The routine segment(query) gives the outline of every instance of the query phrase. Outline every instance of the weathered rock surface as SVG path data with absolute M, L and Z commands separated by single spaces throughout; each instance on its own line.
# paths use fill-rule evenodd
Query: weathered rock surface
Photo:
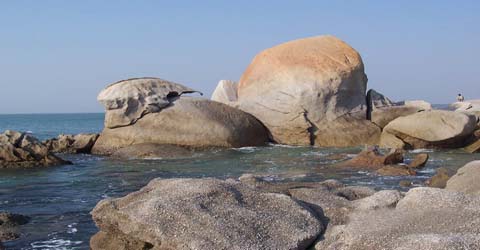
M 238 98 L 239 108 L 257 117 L 270 131 L 274 141 L 284 144 L 330 146 L 351 146 L 378 143 L 380 132 L 379 128 L 366 119 L 366 99 L 365 95 L 367 79 L 362 60 L 358 52 L 342 41 L 332 36 L 318 36 L 288 42 L 265 50 L 257 55 L 241 77 L 238 87 Z
M 164 144 L 195 147 L 236 147 L 264 145 L 268 140 L 268 132 L 264 126 L 253 116 L 242 111 L 221 103 L 199 98 L 189 97 L 179 97 L 160 112 L 147 114 L 133 124 L 129 126 L 114 128 L 105 128 L 98 139 L 91 152 L 98 154 L 109 154 L 120 148 L 137 144 L 143 144 L 147 143 L 156 144 Z
M 372 110 L 379 108 L 389 107 L 394 105 L 394 102 L 393 102 L 388 98 L 382 94 L 373 89 L 370 89 L 367 93 L 367 105 L 369 106 L 371 105 Z
M 92 249 L 98 249 L 104 245 L 109 244 L 108 248 L 113 249 L 112 244 L 121 244 L 125 242 L 136 247 L 148 246 L 154 249 L 305 249 L 310 246 L 322 231 L 323 226 L 312 211 L 286 195 L 275 193 L 267 193 L 255 190 L 239 182 L 231 180 L 223 181 L 215 179 L 155 179 L 139 191 L 118 199 L 107 199 L 99 202 L 92 212 L 94 220 L 101 232 L 92 238 L 91 243 Z M 120 245 L 115 249 L 126 249 L 125 245 Z M 113 237 L 122 237 L 108 242 Z
M 190 93 L 199 92 L 179 84 L 157 78 L 137 78 L 120 81 L 107 86 L 97 97 L 98 101 L 104 105 L 106 110 L 105 119 L 105 128 L 113 128 L 131 125 L 148 113 L 155 113 L 160 111 L 164 108 L 169 106 L 175 99 L 186 93 Z
M 458 169 L 456 174 L 451 177 L 448 181 L 445 188 L 448 190 L 466 193 L 467 194 L 471 194 L 480 195 L 480 161 L 473 161 Z
M 408 167 L 413 168 L 420 168 L 425 166 L 428 161 L 429 157 L 430 156 L 426 153 L 422 153 L 415 155 L 413 160 L 408 164 Z
M 428 187 L 441 188 L 445 188 L 448 180 L 451 179 L 449 178 L 455 174 L 451 172 L 453 171 L 446 168 L 444 168 L 442 167 L 437 169 L 435 175 L 430 178 L 426 183 Z
M 14 240 L 20 237 L 19 230 L 19 226 L 23 225 L 29 222 L 30 218 L 29 217 L 18 214 L 14 214 L 6 212 L 0 212 L 0 244 L 5 241 Z
M 99 135 L 97 134 L 88 134 L 66 135 L 62 134 L 55 138 L 47 140 L 44 143 L 51 152 L 58 153 L 85 153 L 87 154 L 91 152 L 91 150 L 95 143 Z
M 429 103 L 423 100 L 408 100 L 403 102 L 403 105 L 411 107 L 414 107 L 419 109 L 423 111 L 433 110 L 432 109 L 432 105 Z
M 413 169 L 407 166 L 399 165 L 390 165 L 382 167 L 376 171 L 377 174 L 385 176 L 403 176 L 416 175 L 416 171 Z
M 344 162 L 337 164 L 338 167 L 346 167 L 359 168 L 357 167 L 375 170 L 388 165 L 403 163 L 404 158 L 403 155 L 404 152 L 401 150 L 393 150 L 387 154 L 382 154 L 378 149 L 374 148 L 368 148 L 368 149 L 361 151 L 358 155 L 351 159 Z
M 26 167 L 47 166 L 69 164 L 69 162 L 65 161 L 51 153 L 46 146 L 34 137 L 28 134 L 9 130 L 6 130 L 4 133 L 0 134 L 0 168 L 13 168 L 20 167 L 18 168 Z
M 417 113 L 422 111 L 420 108 L 411 106 L 389 106 L 391 107 L 386 107 L 374 109 L 371 114 L 371 121 L 380 127 L 383 128 L 389 123 L 399 117 L 406 116 Z
M 383 147 L 396 148 L 402 144 L 397 141 L 403 142 L 405 148 L 451 148 L 462 147 L 466 143 L 466 139 L 472 135 L 476 125 L 475 117 L 456 112 L 436 110 L 417 113 L 398 118 L 389 123 L 383 130 L 380 144 Z
M 480 139 L 475 139 L 474 142 L 473 142 L 464 148 L 464 150 L 470 153 L 476 153 L 480 152 Z
M 228 80 L 221 80 L 218 84 L 213 93 L 211 99 L 213 101 L 215 101 L 230 105 L 235 102 L 237 102 L 238 98 L 237 91 L 238 83 Z
M 144 143 L 142 144 L 138 144 L 121 148 L 115 151 L 111 156 L 116 159 L 173 159 L 187 157 L 192 157 L 196 152 L 192 149 L 173 145 L 161 144 Z
M 445 190 L 433 188 L 415 188 L 407 192 L 404 198 L 392 194 L 388 195 L 389 199 L 383 198 L 379 200 L 382 207 L 366 206 L 367 210 L 357 209 L 350 214 L 348 222 L 344 225 L 334 226 L 328 229 L 323 239 L 317 243 L 315 249 L 356 250 L 385 249 L 436 249 L 480 249 L 480 196 L 471 196 Z M 373 195 L 364 200 L 376 200 Z

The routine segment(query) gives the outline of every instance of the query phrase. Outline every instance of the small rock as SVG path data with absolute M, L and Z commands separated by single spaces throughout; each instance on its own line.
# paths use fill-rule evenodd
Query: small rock
M 413 168 L 417 168 L 424 167 L 427 162 L 428 162 L 429 156 L 428 154 L 424 153 L 419 153 L 421 154 L 417 154 L 413 160 L 408 165 L 408 167 Z
M 438 168 L 435 175 L 426 182 L 426 183 L 428 187 L 441 188 L 445 188 L 447 182 L 451 175 L 453 175 L 449 169 L 442 167 L 440 168 Z
M 391 164 L 403 163 L 403 150 L 393 150 L 386 155 L 381 154 L 378 149 L 374 148 L 369 148 L 359 153 L 355 158 L 346 161 L 336 165 L 342 167 L 361 167 L 369 169 L 378 169 L 386 165 Z
M 380 175 L 389 176 L 399 176 L 416 175 L 416 171 L 408 167 L 400 165 L 388 165 L 390 166 L 385 166 L 377 170 L 376 173 Z
M 0 212 L 0 243 L 3 241 L 14 240 L 18 238 L 19 238 L 18 227 L 18 226 L 23 225 L 29 222 L 30 218 L 29 217 L 18 214 L 14 214 L 6 212 Z
M 399 182 L 399 186 L 404 187 L 410 187 L 414 184 L 410 181 L 408 180 L 402 180 Z

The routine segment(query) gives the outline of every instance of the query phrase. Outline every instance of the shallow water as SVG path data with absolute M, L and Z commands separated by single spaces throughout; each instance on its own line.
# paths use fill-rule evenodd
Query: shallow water
M 333 163 L 352 157 L 362 149 L 358 148 L 337 149 L 329 148 L 296 147 L 274 145 L 266 147 L 251 147 L 236 149 L 214 150 L 197 154 L 191 158 L 168 160 L 158 159 L 123 161 L 88 155 L 62 155 L 72 161 L 74 165 L 24 170 L 0 170 L 0 210 L 24 214 L 32 218 L 30 223 L 22 227 L 22 237 L 18 240 L 5 243 L 6 249 L 88 249 L 89 238 L 97 231 L 89 213 L 99 200 L 109 197 L 119 197 L 142 187 L 150 180 L 157 177 L 167 178 L 178 177 L 202 177 L 235 178 L 244 173 L 253 173 L 262 175 L 265 179 L 278 180 L 313 181 L 335 178 L 352 185 L 368 185 L 378 189 L 399 188 L 398 182 L 405 179 L 410 180 L 416 185 L 420 185 L 433 174 L 436 168 L 443 167 L 455 169 L 474 159 L 480 159 L 478 155 L 466 154 L 459 150 L 453 151 L 428 151 L 431 157 L 427 165 L 416 177 L 381 177 L 369 172 L 352 170 L 341 170 L 331 167 Z M 62 133 L 99 132 L 103 125 L 103 114 L 66 114 L 64 115 L 0 115 L 0 130 L 12 129 L 25 131 L 29 130 L 42 140 Z

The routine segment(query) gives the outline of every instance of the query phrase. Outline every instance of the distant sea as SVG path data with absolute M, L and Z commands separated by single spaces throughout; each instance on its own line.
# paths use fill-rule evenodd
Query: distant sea
M 362 148 L 326 148 L 296 147 L 281 145 L 271 145 L 264 147 L 249 147 L 233 149 L 218 149 L 199 153 L 192 158 L 183 158 L 171 160 L 156 159 L 142 160 L 118 160 L 92 155 L 59 155 L 75 163 L 71 165 L 30 169 L 0 170 L 0 211 L 8 211 L 27 215 L 32 218 L 30 223 L 22 227 L 22 236 L 19 240 L 3 243 L 9 249 L 89 249 L 89 238 L 98 231 L 89 214 L 99 200 L 111 197 L 121 197 L 144 186 L 153 178 L 201 177 L 236 178 L 245 173 L 261 174 L 266 180 L 287 181 L 319 181 L 327 179 L 338 179 L 350 185 L 364 185 L 379 189 L 399 189 L 399 180 L 411 180 L 417 187 L 434 174 L 436 168 L 441 167 L 455 169 L 476 158 L 474 154 L 467 154 L 459 150 L 444 151 L 418 150 L 407 154 L 407 162 L 414 153 L 427 152 L 431 155 L 426 167 L 419 172 L 417 176 L 401 177 L 382 177 L 366 171 L 336 169 L 332 164 L 352 157 Z M 42 140 L 54 137 L 60 134 L 97 133 L 102 130 L 104 114 L 23 114 L 19 115 L 0 115 L 0 131 L 8 129 L 22 131 L 27 131 Z

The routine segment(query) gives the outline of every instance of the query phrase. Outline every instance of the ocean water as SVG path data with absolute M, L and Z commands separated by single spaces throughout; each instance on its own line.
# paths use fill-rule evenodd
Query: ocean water
M 202 177 L 236 178 L 245 173 L 259 174 L 270 180 L 317 181 L 334 178 L 351 185 L 365 185 L 380 189 L 399 188 L 398 184 L 400 180 L 411 180 L 415 186 L 421 186 L 423 182 L 433 175 L 437 167 L 456 169 L 468 162 L 480 158 L 477 154 L 468 154 L 458 150 L 444 151 L 418 150 L 407 155 L 407 160 L 411 159 L 412 154 L 425 151 L 431 156 L 427 165 L 417 176 L 407 177 L 382 177 L 368 171 L 342 170 L 331 167 L 333 163 L 353 157 L 361 148 L 319 148 L 272 145 L 264 147 L 248 147 L 236 149 L 220 149 L 199 153 L 193 157 L 170 160 L 155 159 L 143 160 L 118 160 L 90 155 L 60 155 L 72 161 L 73 165 L 21 170 L 0 170 L 0 211 L 4 210 L 31 216 L 31 222 L 21 228 L 22 237 L 18 240 L 3 243 L 7 249 L 89 249 L 89 238 L 98 231 L 89 213 L 99 200 L 109 197 L 120 197 L 130 192 L 137 190 L 156 177 L 166 178 L 183 177 L 197 178 Z M 100 132 L 103 126 L 103 114 L 44 114 L 40 115 L 0 115 L 0 131 L 10 129 L 29 132 L 43 140 L 63 133 Z

